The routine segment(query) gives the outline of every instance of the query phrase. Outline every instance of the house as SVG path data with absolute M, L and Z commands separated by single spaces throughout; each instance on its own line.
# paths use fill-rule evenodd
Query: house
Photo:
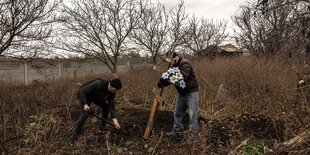
M 217 45 L 212 45 L 208 47 L 204 50 L 203 51 L 203 52 L 207 57 L 211 57 L 215 58 L 213 57 L 224 56 L 235 56 L 242 55 L 243 53 L 243 51 L 242 51 L 235 46 L 231 44 L 227 44 L 225 45 L 221 45 L 215 46 Z
M 242 51 L 235 46 L 231 44 L 227 44 L 225 45 L 217 46 L 216 53 L 216 55 L 221 56 L 235 56 L 242 55 L 243 53 Z

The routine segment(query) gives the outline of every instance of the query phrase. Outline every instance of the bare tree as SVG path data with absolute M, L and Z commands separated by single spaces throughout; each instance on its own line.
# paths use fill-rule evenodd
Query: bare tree
M 165 8 L 162 4 L 158 3 L 157 5 L 152 4 L 149 0 L 146 5 L 141 6 L 145 8 L 143 9 L 142 10 L 142 17 L 138 25 L 137 29 L 134 30 L 132 36 L 132 40 L 144 50 L 148 52 L 151 56 L 155 69 L 157 64 L 157 59 L 163 52 L 161 50 L 164 45 L 166 40 L 168 36 L 167 35 L 169 31 L 169 22 L 168 15 L 165 10 Z
M 256 34 L 253 29 L 252 26 L 253 28 L 252 20 L 250 19 L 254 18 L 252 15 L 251 8 L 247 6 L 242 6 L 241 8 L 241 12 L 233 17 L 233 20 L 235 24 L 238 28 L 236 31 L 236 38 L 235 36 L 236 41 L 242 48 L 247 49 L 254 53 L 256 53 L 257 52 L 254 45 L 256 36 Z
M 178 4 L 166 13 L 165 7 L 160 4 L 154 5 L 147 2 L 148 5 L 143 5 L 142 9 L 142 17 L 138 27 L 134 32 L 132 36 L 134 42 L 144 48 L 144 50 L 148 51 L 152 58 L 155 69 L 158 62 L 157 59 L 162 58 L 170 52 L 182 47 L 185 42 L 186 32 L 185 33 L 186 27 L 187 14 L 185 13 L 185 9 L 184 2 L 181 0 Z
M 186 31 L 186 23 L 188 16 L 185 12 L 184 0 L 181 0 L 175 7 L 170 10 L 170 14 L 169 15 L 171 19 L 170 22 L 171 25 L 170 26 L 171 28 L 168 34 L 169 37 L 168 37 L 166 45 L 164 48 L 166 49 L 167 53 L 170 51 L 174 51 L 183 45 L 184 45 L 187 32 Z
M 309 5 L 309 2 L 305 1 L 293 0 L 283 0 L 273 1 L 263 0 L 261 1 L 250 1 L 247 5 L 241 6 L 241 13 L 233 17 L 233 22 L 238 26 L 236 40 L 241 46 L 251 51 L 257 55 L 264 55 L 283 54 L 288 55 L 297 54 L 301 52 L 305 43 L 307 39 L 303 36 L 301 20 L 302 22 L 301 12 L 304 12 L 305 5 Z
M 1 0 L 0 3 L 0 56 L 3 55 L 15 57 L 32 57 L 37 55 L 39 50 L 44 46 L 44 41 L 50 36 L 52 28 L 51 25 L 54 19 L 52 18 L 53 12 L 56 8 L 60 1 L 41 0 Z
M 61 49 L 91 57 L 95 57 L 106 65 L 113 74 L 117 72 L 118 57 L 126 50 L 126 40 L 137 24 L 140 17 L 139 4 L 137 1 L 131 0 L 117 0 L 113 1 L 107 0 L 74 0 L 64 7 L 63 12 L 64 13 L 63 20 L 64 28 L 61 32 L 59 39 L 62 44 Z
M 215 47 L 220 44 L 227 38 L 226 29 L 227 22 L 223 21 L 216 21 L 204 19 L 202 18 L 199 20 L 194 16 L 190 19 L 186 37 L 185 44 L 184 46 L 192 51 L 195 55 L 200 56 L 202 55 L 207 56 L 212 56 L 214 51 L 215 50 L 207 50 L 211 47 Z

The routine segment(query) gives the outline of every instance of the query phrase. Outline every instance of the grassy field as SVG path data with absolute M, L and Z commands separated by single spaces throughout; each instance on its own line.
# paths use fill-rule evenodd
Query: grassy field
M 134 67 L 119 75 L 124 85 L 123 89 L 117 94 L 116 105 L 121 125 L 130 135 L 119 132 L 113 133 L 98 134 L 99 121 L 94 118 L 90 118 L 85 125 L 81 139 L 82 147 L 77 148 L 71 144 L 70 140 L 73 127 L 78 115 L 78 105 L 75 94 L 78 88 L 78 83 L 82 83 L 96 77 L 111 79 L 111 75 L 94 74 L 89 76 L 73 78 L 64 78 L 36 83 L 28 86 L 24 86 L 13 83 L 1 82 L 0 91 L 0 102 L 1 106 L 0 121 L 1 146 L 0 150 L 2 154 L 230 154 L 250 153 L 257 150 L 264 153 L 272 151 L 271 154 L 306 154 L 310 152 L 309 147 L 310 138 L 289 148 L 280 146 L 297 135 L 309 131 L 310 113 L 310 105 L 300 95 L 296 88 L 296 84 L 301 76 L 310 70 L 302 62 L 290 59 L 277 58 L 234 57 L 236 58 L 201 59 L 197 60 L 190 58 L 195 70 L 199 85 L 199 110 L 200 114 L 199 133 L 196 139 L 192 142 L 187 142 L 182 138 L 165 136 L 165 132 L 170 131 L 172 125 L 174 104 L 177 93 L 174 87 L 170 86 L 164 89 L 163 97 L 165 101 L 165 105 L 158 112 L 152 134 L 148 140 L 144 140 L 142 136 L 148 117 L 151 103 L 153 99 L 151 89 L 156 86 L 161 74 L 168 67 L 164 63 L 155 71 L 150 67 Z M 221 84 L 223 89 L 218 95 L 218 91 Z M 101 112 L 94 105 L 95 112 Z M 184 122 L 185 129 L 188 123 Z

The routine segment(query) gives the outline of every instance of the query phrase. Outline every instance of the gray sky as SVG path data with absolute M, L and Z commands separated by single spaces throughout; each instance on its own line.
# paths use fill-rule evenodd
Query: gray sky
M 223 19 L 230 20 L 230 17 L 238 10 L 238 6 L 245 2 L 247 0 L 184 0 L 185 8 L 187 12 L 191 15 L 191 14 L 195 14 L 197 17 L 201 17 L 201 16 L 208 19 Z M 169 8 L 176 5 L 179 1 L 180 0 L 158 0 L 160 2 L 164 4 L 168 8 Z M 157 0 L 153 0 L 151 1 L 153 2 L 157 2 Z

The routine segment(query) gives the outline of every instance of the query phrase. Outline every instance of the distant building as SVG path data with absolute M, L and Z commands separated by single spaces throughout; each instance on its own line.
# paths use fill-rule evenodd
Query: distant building
M 243 53 L 243 51 L 242 51 L 235 46 L 231 44 L 225 44 L 227 45 L 218 46 L 217 51 L 216 50 L 217 55 L 226 56 L 235 56 L 242 55 Z
M 230 56 L 238 56 L 243 54 L 243 51 L 239 49 L 235 46 L 231 44 L 225 44 L 227 45 L 222 45 L 218 46 L 212 45 L 206 48 L 203 52 L 207 57 Z

